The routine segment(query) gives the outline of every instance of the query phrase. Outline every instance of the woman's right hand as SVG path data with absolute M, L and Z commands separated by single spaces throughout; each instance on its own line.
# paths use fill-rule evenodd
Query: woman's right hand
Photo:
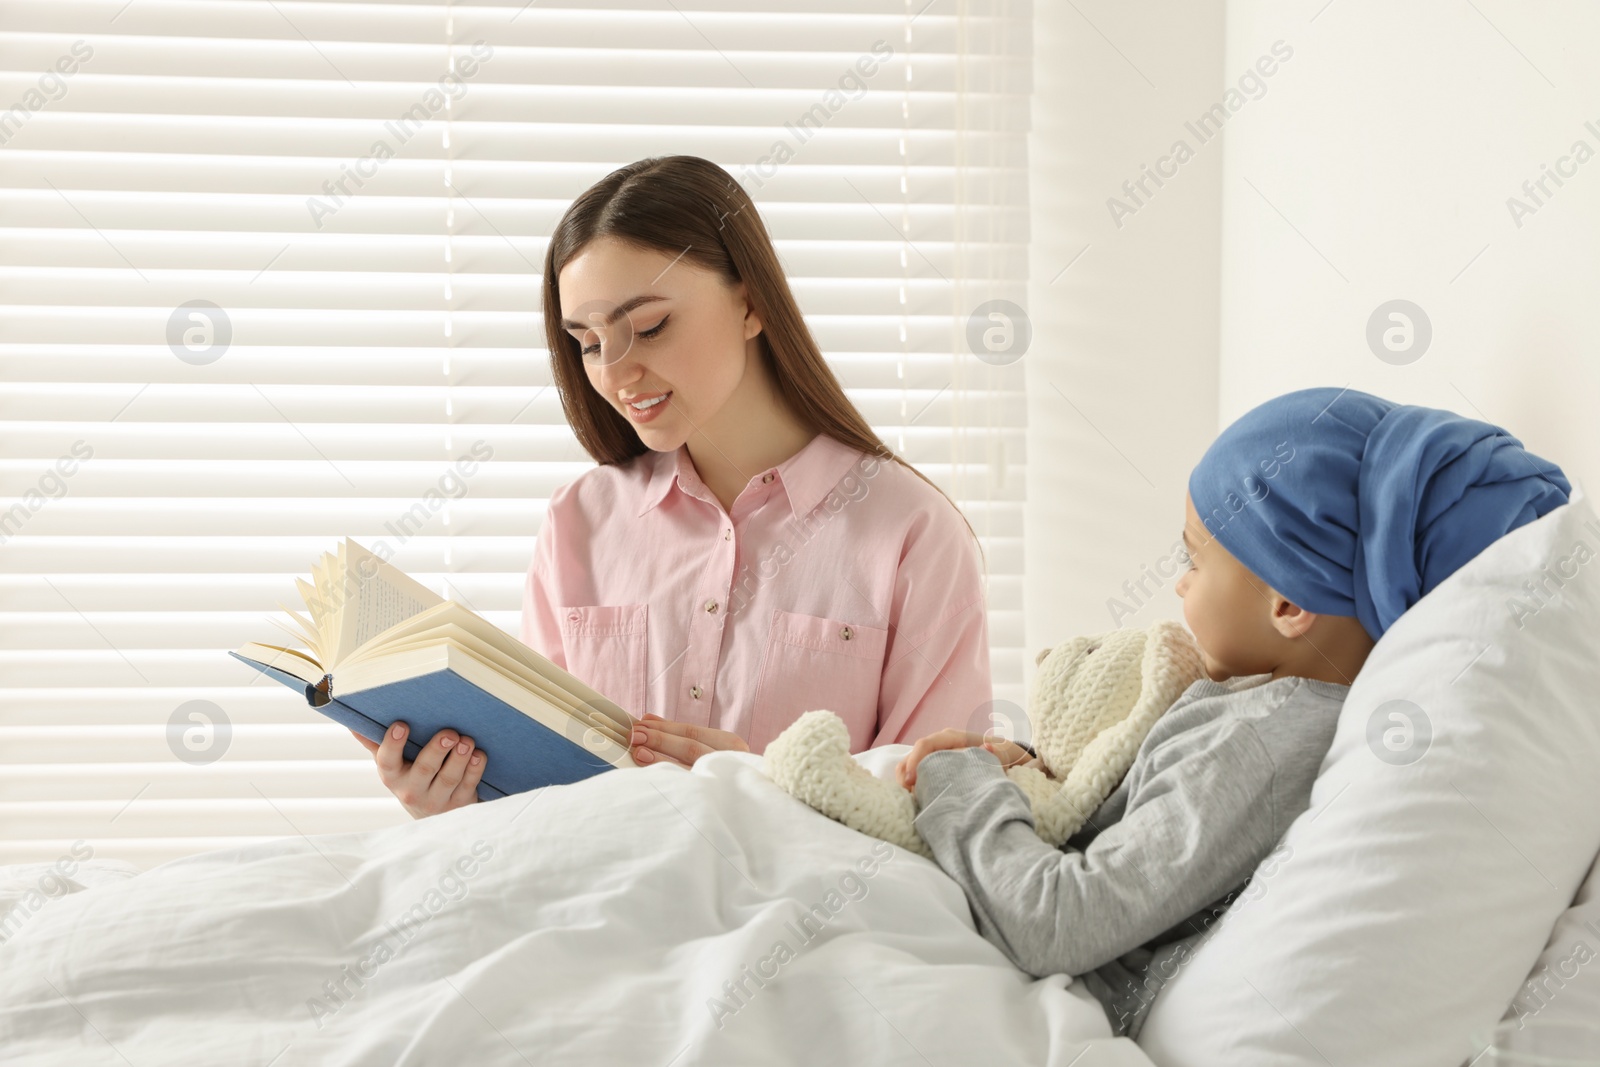
M 487 754 L 475 749 L 472 739 L 449 729 L 438 731 L 412 762 L 403 758 L 408 725 L 396 721 L 387 732 L 381 745 L 351 731 L 358 741 L 374 755 L 380 779 L 414 818 L 421 818 L 477 802 L 477 787 L 487 763 Z

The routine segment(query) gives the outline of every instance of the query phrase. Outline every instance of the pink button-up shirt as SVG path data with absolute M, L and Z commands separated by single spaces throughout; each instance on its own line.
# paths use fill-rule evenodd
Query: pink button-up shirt
M 521 639 L 638 717 L 648 710 L 666 718 L 738 733 L 757 754 L 804 711 L 822 708 L 836 712 L 848 726 L 852 750 L 914 740 L 943 728 L 987 729 L 992 690 L 982 573 L 977 547 L 961 517 L 947 499 L 908 470 L 818 434 L 793 457 L 752 477 L 728 512 L 701 480 L 686 449 L 645 453 L 624 464 L 599 466 L 553 492 L 526 580 Z

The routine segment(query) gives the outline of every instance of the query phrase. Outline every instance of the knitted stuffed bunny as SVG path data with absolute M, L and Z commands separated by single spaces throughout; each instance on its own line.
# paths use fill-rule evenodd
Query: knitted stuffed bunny
M 1144 630 L 1121 630 L 1077 639 L 1040 653 L 1028 711 L 1035 748 L 1049 775 L 1034 766 L 1013 766 L 1005 772 L 1030 801 L 1037 835 L 1056 847 L 1071 837 L 1120 782 L 1153 724 L 1203 672 L 1199 651 L 1183 626 L 1163 620 Z M 772 779 L 793 796 L 845 825 L 932 859 L 931 852 L 914 827 L 915 795 L 891 780 L 877 778 L 851 757 L 847 727 L 831 710 L 807 711 L 767 746 L 764 759 Z

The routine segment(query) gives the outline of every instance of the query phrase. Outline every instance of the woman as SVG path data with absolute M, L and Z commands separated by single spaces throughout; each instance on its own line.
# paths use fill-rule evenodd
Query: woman
M 827 707 L 848 723 L 854 751 L 964 726 L 992 699 L 982 570 L 973 529 L 942 491 L 885 447 L 846 397 L 805 324 L 760 217 L 742 187 L 720 167 L 694 156 L 648 158 L 614 171 L 573 202 L 551 236 L 543 272 L 543 316 L 553 375 L 568 423 L 598 466 L 553 492 L 525 584 L 522 639 L 642 720 L 631 739 L 634 760 L 689 766 L 707 752 L 726 749 L 758 752 L 804 711 Z M 489 754 L 446 729 L 407 764 L 403 729 L 372 749 L 384 783 L 416 817 L 472 803 Z

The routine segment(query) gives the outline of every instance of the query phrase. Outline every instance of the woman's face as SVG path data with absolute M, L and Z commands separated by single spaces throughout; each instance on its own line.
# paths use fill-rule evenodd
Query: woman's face
M 591 241 L 559 271 L 562 324 L 582 347 L 584 366 L 591 386 L 635 427 L 642 441 L 654 451 L 672 451 L 698 432 L 713 437 L 738 425 L 739 394 L 749 394 L 756 376 L 747 371 L 759 365 L 752 339 L 760 332 L 761 322 L 747 302 L 744 283 L 729 287 L 718 275 L 680 257 L 636 247 L 609 236 Z M 664 400 L 642 411 L 631 403 L 665 396 Z

